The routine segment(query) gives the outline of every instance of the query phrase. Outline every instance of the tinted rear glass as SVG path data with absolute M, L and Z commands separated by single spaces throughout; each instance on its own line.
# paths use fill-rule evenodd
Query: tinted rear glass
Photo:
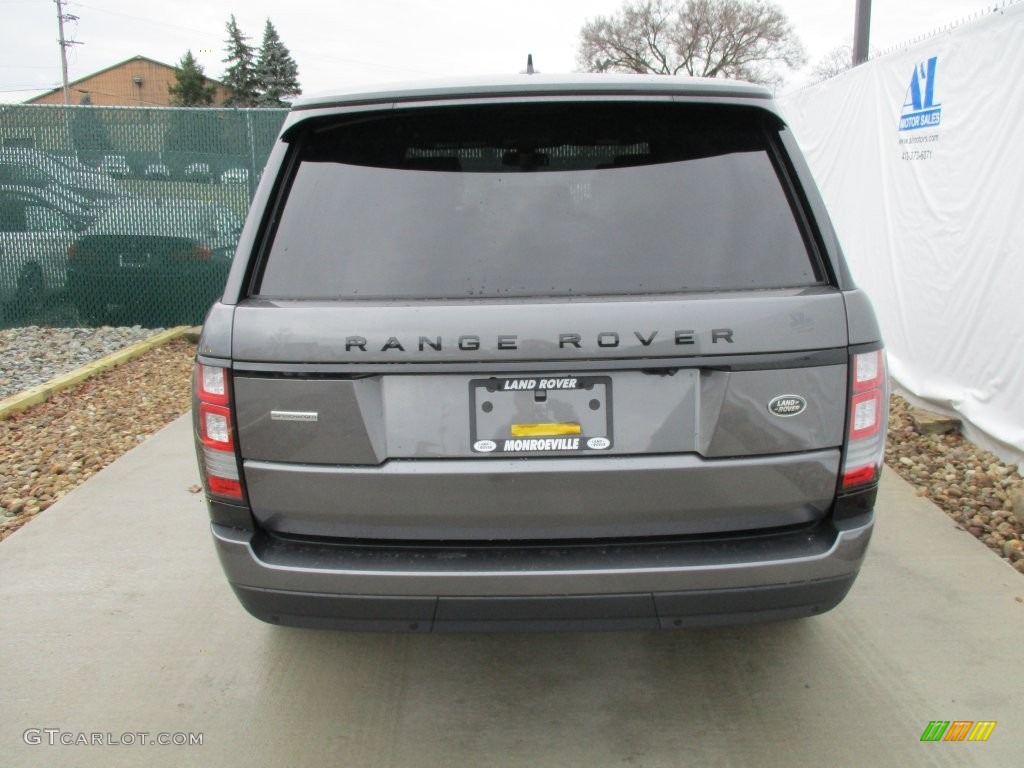
M 405 299 L 647 294 L 814 285 L 820 281 L 771 156 L 772 118 L 754 109 L 642 103 L 539 104 L 447 107 L 364 114 L 314 126 L 293 138 L 298 159 L 258 285 L 259 295 L 284 298 Z

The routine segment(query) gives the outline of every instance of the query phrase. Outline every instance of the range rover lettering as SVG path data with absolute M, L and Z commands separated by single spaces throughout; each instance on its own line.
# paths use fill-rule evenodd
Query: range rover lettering
M 807 617 L 835 608 L 853 585 L 870 540 L 886 430 L 887 379 L 882 341 L 869 300 L 853 283 L 818 191 L 770 92 L 748 84 L 674 77 L 534 75 L 383 87 L 305 99 L 294 105 L 267 163 L 220 298 L 209 311 L 198 350 L 194 384 L 194 434 L 217 553 L 237 599 L 257 618 L 276 624 L 361 630 L 527 630 L 682 627 Z

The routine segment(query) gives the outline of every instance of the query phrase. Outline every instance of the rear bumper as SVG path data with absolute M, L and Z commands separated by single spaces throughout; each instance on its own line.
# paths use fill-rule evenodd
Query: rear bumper
M 643 537 L 688 536 L 812 525 L 824 517 L 833 502 L 841 460 L 839 448 L 789 454 L 711 459 L 691 454 L 545 458 L 391 460 L 372 466 L 321 465 L 244 460 L 244 478 L 253 516 L 261 526 L 276 533 L 350 540 L 462 540 L 466 541 L 587 539 L 616 540 Z
M 812 528 L 768 535 L 628 544 L 470 547 L 372 546 L 290 540 L 213 524 L 216 549 L 232 587 L 247 611 L 264 621 L 289 625 L 376 631 L 631 629 L 718 625 L 796 618 L 826 612 L 842 601 L 858 573 L 873 529 L 873 515 L 866 514 L 839 524 L 822 523 Z

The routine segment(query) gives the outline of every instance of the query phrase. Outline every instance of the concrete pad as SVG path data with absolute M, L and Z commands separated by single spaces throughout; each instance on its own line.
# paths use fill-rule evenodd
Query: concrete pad
M 802 621 L 742 628 L 651 633 L 393 636 L 289 629 L 261 624 L 244 613 L 227 587 L 213 553 L 203 505 L 187 488 L 198 481 L 187 415 L 124 456 L 0 545 L 0 764 L 6 766 L 476 766 L 846 766 L 1015 764 L 1024 745 L 1024 707 L 1019 682 L 1024 616 L 1024 580 L 891 472 L 884 477 L 876 534 L 862 575 L 847 600 L 832 613 Z M 919 742 L 931 720 L 994 720 L 999 723 L 986 743 Z M 161 734 L 202 734 L 202 745 L 149 745 Z M 66 740 L 98 738 L 106 744 L 60 745 L 61 733 Z M 41 745 L 24 742 L 27 729 L 37 729 Z

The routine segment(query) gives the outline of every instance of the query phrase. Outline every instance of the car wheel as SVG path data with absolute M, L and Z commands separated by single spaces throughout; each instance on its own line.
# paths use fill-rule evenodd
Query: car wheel
M 96 327 L 109 324 L 109 314 L 105 304 L 93 296 L 85 295 L 80 291 L 74 291 L 71 301 L 76 312 L 79 324 L 90 327 Z
M 45 285 L 41 265 L 34 263 L 24 264 L 18 274 L 16 298 L 13 303 L 16 312 L 22 319 L 26 319 L 37 314 L 44 307 L 44 295 Z
M 0 302 L 0 328 L 16 325 L 18 318 L 19 311 L 19 306 L 17 302 L 12 300 L 7 302 Z

